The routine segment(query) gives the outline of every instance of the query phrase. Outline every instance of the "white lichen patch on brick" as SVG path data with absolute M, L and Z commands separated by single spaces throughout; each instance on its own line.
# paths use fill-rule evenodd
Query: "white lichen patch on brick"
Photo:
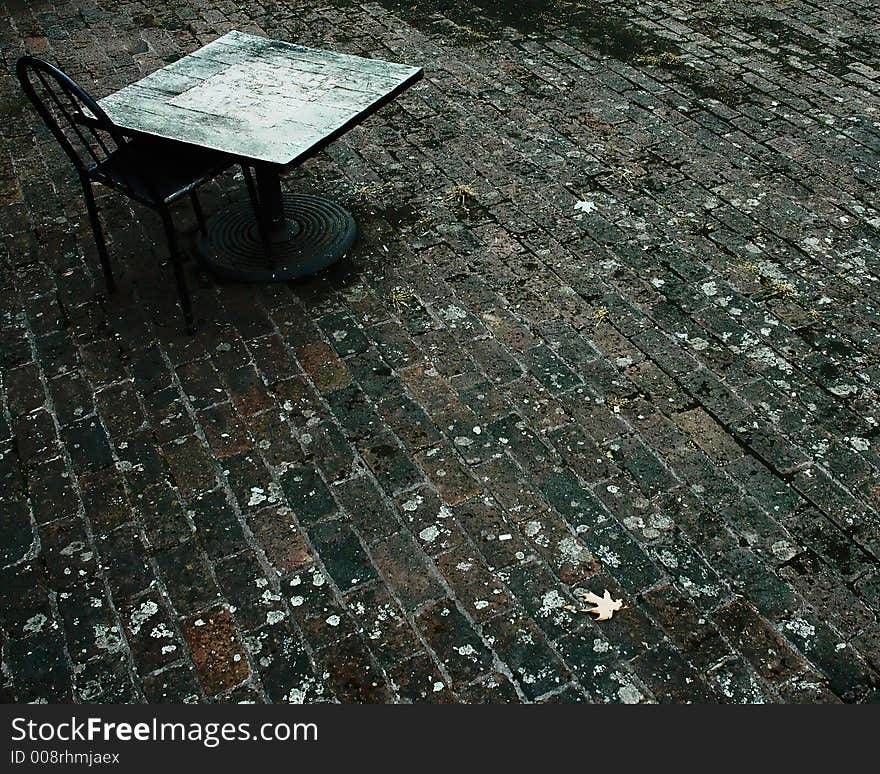
M 129 620 L 129 628 L 133 635 L 137 635 L 145 622 L 150 618 L 158 613 L 159 609 L 158 605 L 153 600 L 147 600 L 141 604 L 131 612 Z

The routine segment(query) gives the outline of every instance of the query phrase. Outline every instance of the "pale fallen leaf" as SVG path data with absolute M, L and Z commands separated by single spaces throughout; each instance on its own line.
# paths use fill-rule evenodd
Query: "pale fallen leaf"
M 620 599 L 612 599 L 610 592 L 606 589 L 602 598 L 590 591 L 579 591 L 578 594 L 588 603 L 594 606 L 591 608 L 586 608 L 585 612 L 596 614 L 596 621 L 600 621 L 609 620 L 616 611 L 620 610 L 623 606 L 623 601 Z
M 576 202 L 574 209 L 580 211 L 587 213 L 593 212 L 596 208 L 596 205 L 594 201 L 585 200 L 581 200 Z

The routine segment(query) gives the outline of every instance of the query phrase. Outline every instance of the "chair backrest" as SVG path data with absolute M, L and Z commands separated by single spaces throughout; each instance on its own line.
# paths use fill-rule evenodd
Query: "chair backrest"
M 23 90 L 81 175 L 87 174 L 115 151 L 127 144 L 124 136 L 100 107 L 77 83 L 54 65 L 32 56 L 23 56 L 17 61 L 16 72 Z

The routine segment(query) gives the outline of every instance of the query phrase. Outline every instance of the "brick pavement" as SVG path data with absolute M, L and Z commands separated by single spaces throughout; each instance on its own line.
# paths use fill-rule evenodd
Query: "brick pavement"
M 880 530 L 878 238 L 880 13 L 869 0 L 530 2 L 447 3 L 436 13 L 409 2 L 298 4 L 186 0 L 164 3 L 10 0 L 0 4 L 2 311 L 0 315 L 0 560 L 2 699 L 20 701 L 825 702 L 877 700 L 880 663 Z M 100 96 L 233 28 L 426 66 L 427 80 L 286 179 L 291 189 L 327 192 L 350 205 L 361 225 L 361 241 L 352 257 L 318 278 L 291 286 L 219 285 L 191 268 L 202 331 L 189 339 L 178 322 L 159 223 L 109 193 L 101 197 L 122 292 L 105 300 L 84 206 L 70 169 L 18 92 L 10 68 L 25 50 L 56 60 Z M 580 589 L 611 590 L 627 607 L 604 624 L 567 609 Z M 208 209 L 241 194 L 242 181 L 229 177 L 207 189 Z

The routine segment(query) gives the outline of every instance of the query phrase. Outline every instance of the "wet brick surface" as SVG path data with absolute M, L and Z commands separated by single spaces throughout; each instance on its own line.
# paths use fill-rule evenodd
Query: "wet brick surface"
M 880 663 L 880 400 L 880 214 L 875 206 L 880 173 L 880 15 L 869 0 L 530 2 L 508 3 L 381 3 L 135 2 L 27 0 L 0 5 L 0 294 L 0 695 L 13 701 L 861 702 L 877 700 Z M 107 300 L 76 176 L 17 90 L 12 63 L 27 51 L 55 60 L 100 97 L 232 29 L 425 66 L 425 80 L 284 180 L 290 190 L 325 193 L 349 206 L 360 224 L 360 243 L 347 259 L 309 282 L 261 287 L 218 284 L 187 262 L 202 330 L 192 339 L 182 331 L 159 222 L 106 190 L 100 196 L 121 293 Z M 627 606 L 604 624 L 571 610 L 576 590 L 608 589 Z M 203 189 L 208 213 L 243 195 L 243 181 L 230 174 Z M 183 203 L 174 213 L 189 241 L 195 221 Z

